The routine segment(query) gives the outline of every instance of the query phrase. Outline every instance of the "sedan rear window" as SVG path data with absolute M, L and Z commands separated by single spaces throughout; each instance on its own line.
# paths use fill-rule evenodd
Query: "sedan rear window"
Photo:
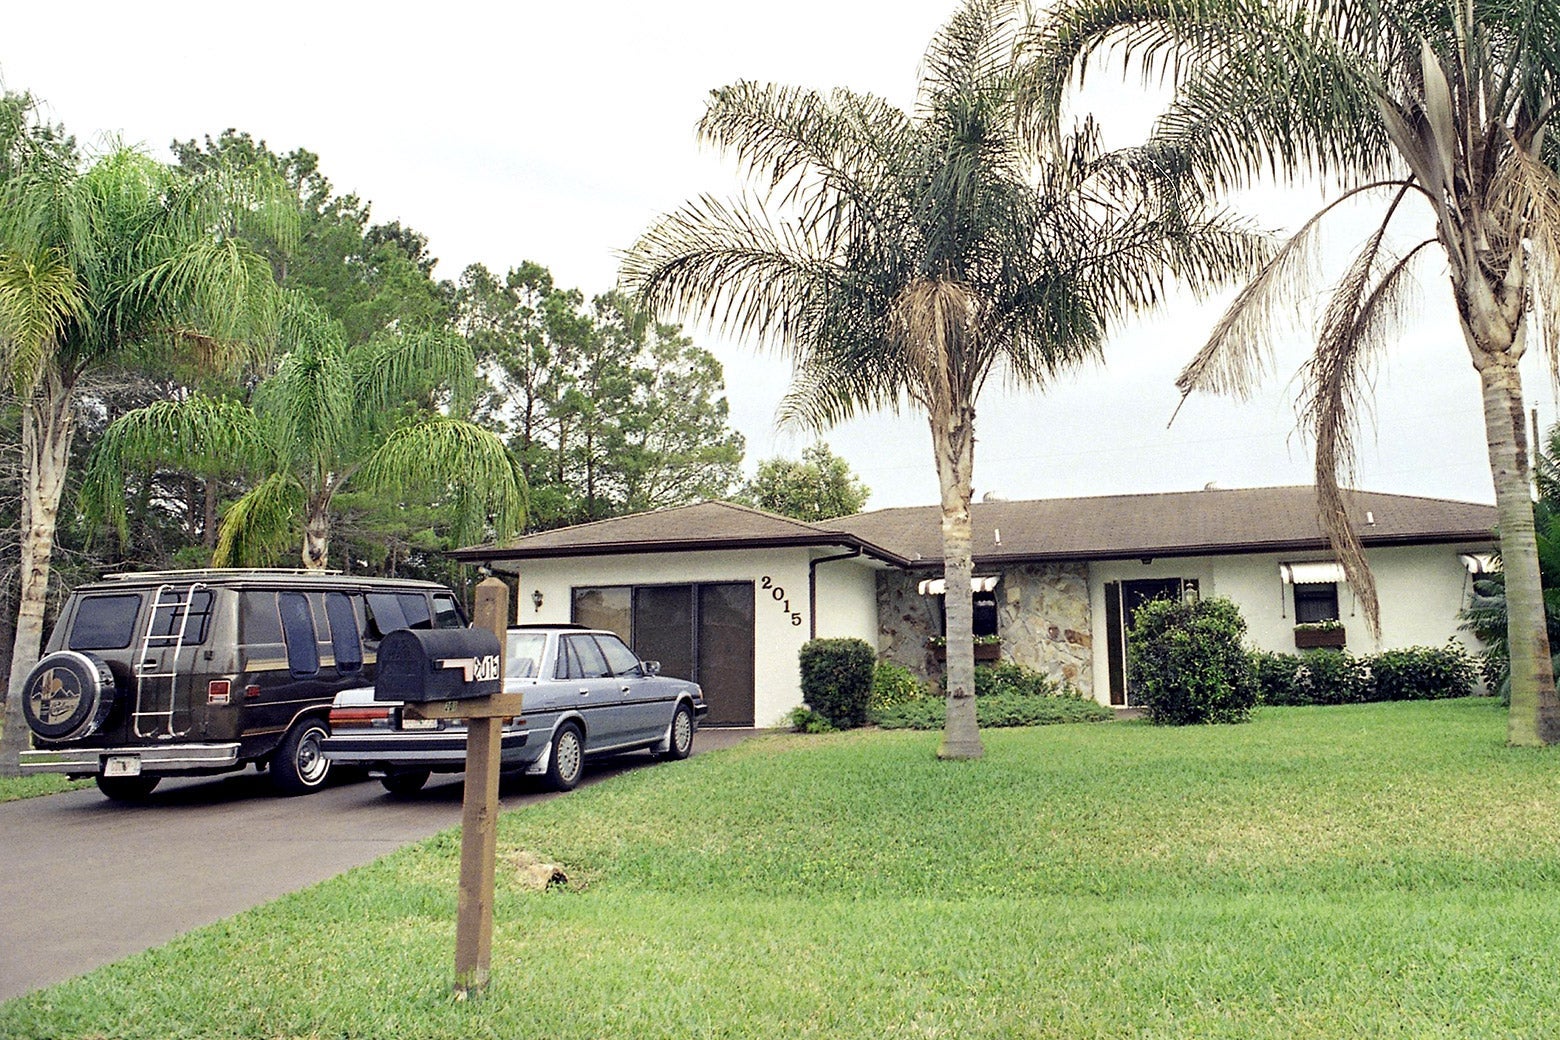
M 524 633 L 508 632 L 507 637 L 507 647 L 505 669 L 506 678 L 534 678 L 539 675 L 546 638 L 545 633 Z
M 77 608 L 67 643 L 68 648 L 75 650 L 121 649 L 130 646 L 142 598 L 134 593 L 84 597 Z

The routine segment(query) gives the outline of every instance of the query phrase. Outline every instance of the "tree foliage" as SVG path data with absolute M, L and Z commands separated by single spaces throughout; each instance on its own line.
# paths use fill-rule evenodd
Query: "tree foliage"
M 778 457 L 761 461 L 753 478 L 743 489 L 741 498 L 745 501 L 767 511 L 809 522 L 851 515 L 863 511 L 871 491 L 851 470 L 846 460 L 832 453 L 827 444 L 819 443 L 804 448 L 799 461 Z

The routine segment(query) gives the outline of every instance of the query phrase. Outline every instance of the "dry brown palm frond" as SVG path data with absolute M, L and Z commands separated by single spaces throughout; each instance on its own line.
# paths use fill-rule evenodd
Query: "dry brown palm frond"
M 1510 161 L 1503 163 L 1491 187 L 1489 211 L 1507 215 L 1506 226 L 1522 229 L 1518 238 L 1529 251 L 1524 258 L 1552 388 L 1560 393 L 1560 178 L 1553 169 L 1521 147 L 1507 129 Z
M 969 285 L 955 280 L 922 278 L 909 283 L 893 302 L 890 313 L 890 334 L 898 341 L 912 371 L 918 375 L 913 383 L 916 393 L 925 392 L 929 399 L 921 403 L 933 414 L 941 414 L 947 406 L 968 396 L 960 391 L 975 373 L 971 361 L 979 352 L 982 302 Z

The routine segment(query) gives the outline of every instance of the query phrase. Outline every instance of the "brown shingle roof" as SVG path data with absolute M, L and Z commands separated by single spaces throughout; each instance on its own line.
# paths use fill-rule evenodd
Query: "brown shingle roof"
M 1315 488 L 1294 486 L 1043 500 L 975 503 L 972 507 L 973 551 L 978 564 L 1324 550 L 1327 545 L 1318 525 Z M 936 506 L 887 509 L 811 524 L 727 502 L 707 502 L 626 516 L 526 536 L 503 548 L 480 546 L 454 551 L 452 557 L 469 561 L 808 546 L 854 548 L 887 563 L 913 567 L 941 565 L 940 512 Z M 1350 490 L 1345 495 L 1365 546 L 1492 542 L 1496 515 L 1492 505 Z
M 973 552 L 979 563 L 1175 556 L 1325 549 L 1314 486 L 1296 486 L 1005 502 L 980 502 L 972 505 Z M 1497 513 L 1491 505 L 1349 490 L 1345 496 L 1365 546 L 1491 542 Z M 846 529 L 915 562 L 941 565 L 940 518 L 937 506 L 880 510 L 818 524 Z
M 817 526 L 726 501 L 701 503 L 652 511 L 542 532 L 520 538 L 508 547 L 476 546 L 453 551 L 450 556 L 470 562 L 493 560 L 776 547 L 833 546 L 858 548 L 869 555 L 900 564 L 907 562 L 847 531 Z

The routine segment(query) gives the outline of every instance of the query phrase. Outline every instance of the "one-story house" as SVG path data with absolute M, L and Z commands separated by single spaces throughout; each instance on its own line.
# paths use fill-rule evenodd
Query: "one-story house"
M 1376 641 L 1319 528 L 1314 487 L 1296 486 L 1022 501 L 982 501 L 972 505 L 977 652 L 1033 667 L 1104 703 L 1125 708 L 1133 703 L 1125 666 L 1125 632 L 1136 607 L 1153 597 L 1225 597 L 1240 606 L 1252 646 L 1288 652 L 1321 642 L 1359 652 L 1472 639 L 1458 627 L 1474 574 L 1487 567 L 1496 547 L 1494 506 L 1362 491 L 1346 493 L 1349 510 L 1377 583 L 1383 631 Z M 889 659 L 930 678 L 939 674 L 943 630 L 940 510 L 934 506 L 885 509 L 819 523 L 805 523 L 731 503 L 706 502 L 533 534 L 505 546 L 470 547 L 452 555 L 517 576 L 517 623 L 578 623 L 615 630 L 667 674 L 691 677 L 704 686 L 712 724 L 772 726 L 801 701 L 797 663 L 800 646 L 812 637 L 860 637 Z

